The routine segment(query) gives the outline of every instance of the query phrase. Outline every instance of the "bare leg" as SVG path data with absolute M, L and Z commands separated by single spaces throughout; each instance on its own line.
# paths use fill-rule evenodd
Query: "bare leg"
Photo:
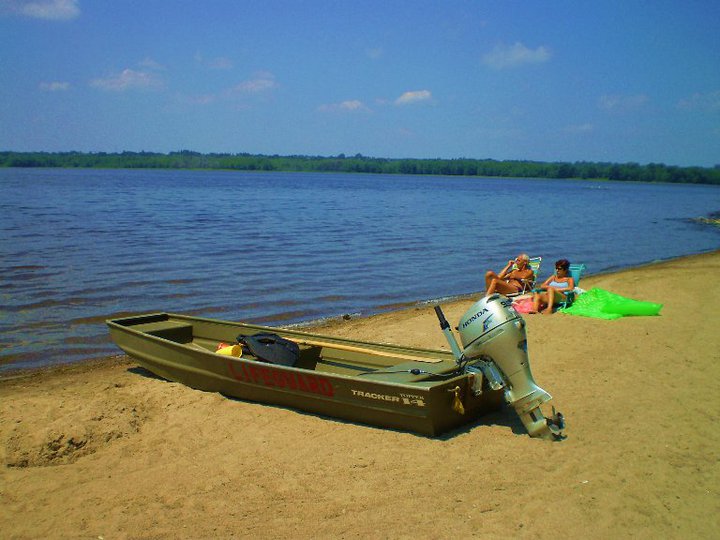
M 491 288 L 492 281 L 498 278 L 498 276 L 495 272 L 491 271 L 487 271 L 485 275 L 485 290 L 489 292 L 490 286 Z M 488 294 L 490 293 L 486 293 L 486 295 Z
M 533 293 L 533 307 L 530 313 L 538 313 L 540 309 L 541 300 L 542 298 L 542 294 L 540 293 L 537 292 Z
M 547 290 L 547 306 L 545 310 L 543 310 L 543 314 L 553 314 L 553 308 L 555 301 L 555 290 L 550 286 Z
M 490 283 L 486 290 L 486 297 L 496 292 L 503 294 L 510 294 L 518 292 L 517 288 L 498 278 L 493 278 Z

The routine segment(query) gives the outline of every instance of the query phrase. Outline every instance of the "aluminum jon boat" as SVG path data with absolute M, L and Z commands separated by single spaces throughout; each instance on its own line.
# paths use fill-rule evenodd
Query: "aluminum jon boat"
M 498 410 L 508 401 L 514 406 L 532 436 L 556 435 L 562 427 L 556 418 L 544 418 L 538 406 L 551 398 L 533 383 L 526 360 L 519 368 L 523 376 L 501 369 L 484 353 L 471 361 L 460 352 L 454 340 L 450 342 L 453 352 L 449 352 L 350 340 L 285 329 L 166 313 L 152 313 L 106 321 L 113 341 L 144 368 L 161 377 L 200 390 L 214 392 L 241 399 L 284 406 L 350 421 L 435 436 L 473 421 L 485 414 Z M 237 345 L 270 333 L 295 347 L 297 357 L 284 364 L 267 360 L 262 353 Z M 461 322 L 470 320 L 463 329 L 474 332 L 481 321 L 487 298 L 475 304 Z M 518 314 L 506 313 L 504 319 L 489 317 L 500 326 L 512 330 L 506 323 L 521 320 Z M 509 303 L 494 302 L 500 297 L 494 295 L 492 314 L 504 314 Z M 438 306 L 437 311 L 446 337 L 451 333 Z M 218 352 L 217 347 L 221 343 L 234 345 Z M 476 340 L 466 350 L 479 345 Z M 479 312 L 469 313 L 482 304 Z M 511 335 L 501 329 L 500 335 Z

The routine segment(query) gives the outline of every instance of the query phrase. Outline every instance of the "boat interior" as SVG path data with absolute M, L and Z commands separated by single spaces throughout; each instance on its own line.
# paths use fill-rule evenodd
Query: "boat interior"
M 315 371 L 350 376 L 362 376 L 371 379 L 381 379 L 396 382 L 417 382 L 433 379 L 456 372 L 457 366 L 450 352 L 399 347 L 391 345 L 357 342 L 296 331 L 182 316 L 161 313 L 113 320 L 112 323 L 131 328 L 138 332 L 166 340 L 205 352 L 215 353 L 219 343 L 236 344 L 238 335 L 249 335 L 270 330 L 283 337 L 298 343 L 300 351 L 299 358 L 293 367 Z M 244 350 L 241 358 L 251 360 L 258 360 Z

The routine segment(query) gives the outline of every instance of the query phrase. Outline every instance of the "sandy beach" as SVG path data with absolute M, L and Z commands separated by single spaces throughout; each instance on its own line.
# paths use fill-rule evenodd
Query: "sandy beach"
M 583 288 L 596 286 L 637 299 L 663 303 L 662 315 L 609 321 L 563 315 L 527 315 L 530 360 L 537 383 L 548 391 L 568 420 L 567 439 L 559 442 L 530 439 L 510 408 L 440 438 L 432 438 L 315 416 L 288 409 L 230 399 L 147 376 L 126 355 L 72 367 L 50 369 L 0 381 L 0 537 L 5 538 L 375 538 L 719 538 L 720 526 L 720 398 L 714 386 L 720 379 L 720 251 L 583 279 Z M 313 332 L 364 340 L 440 349 L 448 349 L 431 305 L 315 327 Z M 473 298 L 442 305 L 447 317 L 454 325 Z

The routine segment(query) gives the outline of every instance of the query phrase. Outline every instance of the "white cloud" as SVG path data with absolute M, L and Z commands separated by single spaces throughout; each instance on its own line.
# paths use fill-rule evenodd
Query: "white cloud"
M 703 93 L 695 93 L 690 97 L 680 100 L 677 105 L 678 109 L 689 110 L 696 110 L 710 112 L 720 111 L 720 91 L 713 91 L 715 92 Z
M 160 89 L 163 85 L 162 81 L 156 74 L 145 71 L 138 71 L 130 69 L 124 69 L 121 73 L 104 78 L 96 79 L 90 82 L 91 86 L 105 90 L 112 91 L 123 91 L 135 89 Z
M 421 90 L 417 91 L 409 91 L 404 93 L 394 101 L 396 105 L 406 105 L 419 102 L 424 101 L 431 99 L 432 95 L 430 91 L 426 90 Z
M 624 111 L 635 110 L 643 106 L 648 100 L 648 96 L 644 94 L 637 95 L 603 95 L 599 98 L 598 105 L 600 108 L 608 111 Z
M 138 63 L 139 66 L 144 68 L 158 71 L 165 70 L 165 66 L 160 64 L 150 57 L 146 57 L 146 58 Z
M 55 81 L 53 82 L 44 82 L 40 83 L 39 88 L 44 91 L 51 92 L 65 91 L 69 89 L 71 85 L 67 82 L 63 82 Z
M 318 110 L 324 112 L 357 112 L 362 111 L 366 112 L 371 110 L 364 104 L 358 100 L 348 100 L 339 103 L 322 105 L 318 107 Z
M 249 102 L 253 99 L 253 96 L 257 96 L 257 99 L 263 99 L 265 94 L 278 86 L 272 73 L 263 72 L 258 74 L 252 79 L 243 82 L 231 88 L 227 88 L 216 93 L 212 93 L 196 95 L 187 95 L 179 94 L 176 99 L 178 103 L 186 105 L 203 106 L 207 106 L 212 104 L 227 105 L 227 104 L 235 110 L 244 110 L 250 108 Z
M 371 59 L 375 60 L 380 58 L 384 55 L 384 51 L 381 47 L 378 47 L 374 48 L 370 48 L 365 51 L 366 55 Z
M 526 64 L 537 64 L 547 62 L 551 56 L 550 50 L 545 47 L 541 46 L 533 50 L 528 48 L 520 42 L 516 42 L 513 46 L 498 45 L 489 53 L 485 54 L 482 59 L 483 63 L 491 68 L 498 69 L 514 68 Z
M 253 94 L 262 93 L 273 89 L 277 87 L 277 84 L 273 75 L 269 73 L 260 73 L 255 78 L 243 82 L 234 87 L 233 91 L 239 93 L 246 93 Z
M 5 11 L 18 15 L 49 20 L 70 20 L 80 16 L 80 11 L 77 0 L 3 0 L 0 6 Z

